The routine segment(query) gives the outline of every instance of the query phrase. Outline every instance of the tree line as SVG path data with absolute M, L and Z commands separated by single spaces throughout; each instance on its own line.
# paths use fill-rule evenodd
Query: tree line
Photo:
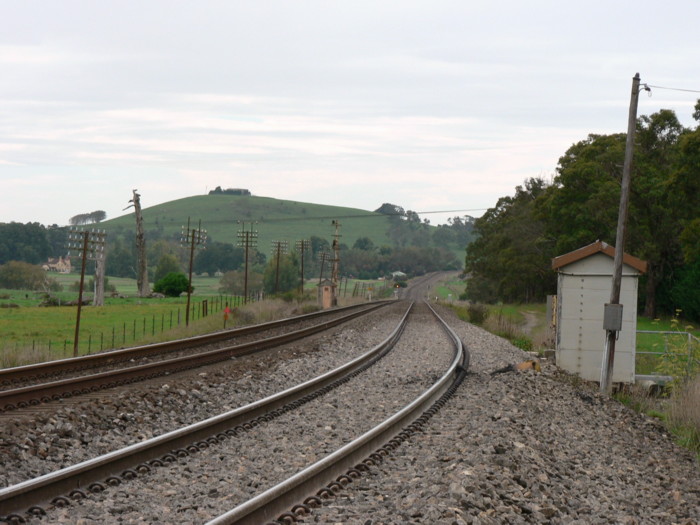
M 474 231 L 478 238 L 467 247 L 464 270 L 469 276 L 464 296 L 475 301 L 492 302 L 496 301 L 519 302 L 542 301 L 546 295 L 556 293 L 556 275 L 551 269 L 551 259 L 601 239 L 614 246 L 620 195 L 621 175 L 625 152 L 626 133 L 607 135 L 591 134 L 585 139 L 572 145 L 559 160 L 553 181 L 533 177 L 517 187 L 513 196 L 502 197 L 497 204 L 474 222 Z M 625 251 L 648 262 L 648 272 L 640 278 L 640 309 L 646 317 L 654 318 L 659 314 L 673 314 L 680 310 L 684 318 L 700 320 L 700 125 L 690 128 L 683 127 L 674 112 L 666 109 L 637 119 L 628 226 Z M 700 100 L 692 116 L 700 124 Z
M 106 219 L 106 213 L 102 210 L 97 210 L 89 213 L 79 214 L 74 216 L 69 219 L 69 225 L 82 225 L 89 224 L 98 223 Z
M 388 215 L 390 224 L 386 245 L 377 246 L 367 237 L 357 239 L 353 245 L 340 244 L 340 276 L 367 279 L 374 279 L 398 270 L 410 275 L 420 275 L 430 271 L 460 269 L 462 264 L 455 255 L 454 247 L 464 248 L 471 238 L 474 219 L 468 216 L 450 218 L 447 224 L 432 228 L 427 220 L 421 221 L 416 213 L 392 204 L 385 204 L 376 211 Z M 14 260 L 37 265 L 43 264 L 48 258 L 66 254 L 68 228 L 55 226 L 45 227 L 37 223 L 0 223 L 0 266 Z M 293 289 L 300 283 L 301 255 L 293 252 L 280 258 L 280 271 L 275 257 L 269 259 L 264 253 L 252 248 L 248 260 L 251 289 L 264 289 L 269 293 L 275 288 L 285 291 Z M 232 244 L 209 239 L 205 250 L 196 250 L 193 262 L 193 273 L 226 276 L 221 285 L 232 294 L 242 279 L 245 250 Z M 145 231 L 149 279 L 153 284 L 170 273 L 185 273 L 189 266 L 189 249 L 181 246 L 179 235 L 167 236 L 160 227 Z M 136 278 L 136 232 L 129 228 L 120 227 L 108 232 L 106 247 L 106 276 Z M 327 239 L 311 236 L 308 240 L 309 249 L 304 254 L 304 278 L 308 279 L 322 275 L 330 277 L 331 244 Z M 80 271 L 81 260 L 72 258 L 73 267 Z M 274 269 L 274 280 L 269 276 Z

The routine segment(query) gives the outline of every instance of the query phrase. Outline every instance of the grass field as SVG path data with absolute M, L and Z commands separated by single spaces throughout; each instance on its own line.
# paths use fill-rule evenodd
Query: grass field
M 686 332 L 700 339 L 700 330 L 691 324 L 680 320 L 671 318 L 651 319 L 639 316 L 637 325 L 636 350 L 636 374 L 645 374 L 668 373 L 672 375 L 674 371 L 691 370 L 696 366 L 700 366 L 700 346 L 695 339 L 687 337 Z M 660 332 L 662 333 L 638 333 L 640 331 Z
M 435 287 L 432 292 L 433 294 L 443 301 L 456 301 L 464 291 L 465 287 L 464 281 L 458 278 L 458 274 L 456 273 L 448 280 L 441 282 L 439 286 Z
M 164 338 L 164 333 L 173 331 L 186 324 L 187 314 L 187 297 L 139 298 L 135 279 L 113 277 L 107 282 L 116 287 L 117 295 L 105 294 L 105 306 L 99 307 L 84 305 L 81 309 L 79 339 L 79 353 L 84 354 L 106 349 L 133 345 Z M 39 307 L 45 297 L 43 293 L 30 291 L 0 290 L 0 356 L 3 366 L 13 366 L 20 363 L 73 356 L 77 311 L 77 306 L 59 306 Z M 191 297 L 190 314 L 190 325 L 201 324 L 207 314 L 211 316 L 221 311 L 226 301 L 234 305 L 240 304 L 241 299 L 219 294 L 219 278 L 193 277 L 194 292 Z M 63 302 L 77 301 L 79 291 L 71 288 L 81 280 L 79 274 L 52 274 L 63 287 L 63 291 L 51 294 Z M 83 299 L 92 298 L 92 290 L 84 289 Z
M 226 302 L 235 307 L 241 305 L 242 298 L 219 294 L 219 277 L 193 277 L 194 292 L 191 297 L 190 324 L 184 333 L 187 298 L 138 298 L 136 280 L 124 278 L 109 278 L 109 284 L 116 286 L 119 297 L 112 297 L 107 292 L 104 307 L 85 306 L 81 308 L 79 340 L 79 354 L 85 354 L 111 348 L 116 348 L 192 335 L 223 328 L 223 319 L 221 313 Z M 40 307 L 45 294 L 31 291 L 0 290 L 0 366 L 9 366 L 72 356 L 77 314 L 77 306 L 62 306 Z M 385 281 L 370 281 L 348 280 L 341 283 L 339 295 L 342 300 L 363 300 L 371 293 L 374 298 L 379 297 L 387 290 Z M 54 278 L 64 287 L 64 291 L 52 294 L 65 303 L 77 300 L 79 293 L 70 286 L 79 282 L 79 274 L 54 274 Z M 315 304 L 316 280 L 306 282 L 307 300 Z M 92 290 L 85 290 L 83 299 L 92 298 Z

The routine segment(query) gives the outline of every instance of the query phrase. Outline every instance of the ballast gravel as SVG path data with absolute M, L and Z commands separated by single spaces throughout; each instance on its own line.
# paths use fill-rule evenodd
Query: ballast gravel
M 246 356 L 198 370 L 67 400 L 63 403 L 40 406 L 28 412 L 16 411 L 1 415 L 0 450 L 0 486 L 9 486 L 165 433 L 239 407 L 282 390 L 347 362 L 385 339 L 398 323 L 408 307 L 406 303 L 391 305 L 334 329 L 331 334 L 319 335 L 258 355 Z
M 470 374 L 445 407 L 424 428 L 380 464 L 304 519 L 305 523 L 377 525 L 411 523 L 442 524 L 557 524 L 696 525 L 700 522 L 700 469 L 696 457 L 674 443 L 672 437 L 653 419 L 634 412 L 544 361 L 541 374 L 533 371 L 492 374 L 495 370 L 530 357 L 504 340 L 456 318 L 449 309 L 439 309 L 442 316 L 456 330 L 471 352 Z
M 83 501 L 68 508 L 53 511 L 42 521 L 46 523 L 64 523 L 66 519 L 81 520 L 85 523 L 104 523 L 114 519 L 128 523 L 199 523 L 216 517 L 319 460 L 370 429 L 411 402 L 436 380 L 448 367 L 453 358 L 453 348 L 446 334 L 432 331 L 435 321 L 424 306 L 415 309 L 401 338 L 391 352 L 369 369 L 321 397 L 222 443 L 205 449 L 173 464 L 157 468 L 120 487 L 100 495 L 90 495 Z M 422 360 L 428 348 L 430 360 Z
M 449 309 L 438 309 L 466 344 L 471 354 L 471 370 L 459 390 L 419 433 L 415 434 L 381 463 L 303 519 L 303 523 L 379 525 L 409 523 L 444 524 L 489 524 L 532 523 L 557 524 L 700 524 L 700 467 L 692 454 L 677 445 L 655 420 L 635 413 L 544 361 L 541 372 L 491 372 L 530 357 L 504 340 L 456 318 Z M 91 525 L 98 523 L 204 523 L 211 517 L 207 508 L 234 498 L 224 475 L 213 470 L 203 475 L 185 463 L 182 478 L 159 481 L 158 488 L 164 496 L 173 495 L 186 476 L 205 476 L 209 489 L 196 493 L 176 511 L 168 504 L 157 502 L 145 512 L 129 495 L 125 486 L 105 492 L 103 515 L 79 511 L 79 504 L 55 512 L 52 522 Z M 46 423 L 55 427 L 36 434 L 28 458 L 38 457 L 41 444 L 47 442 L 66 455 L 76 439 L 88 441 L 93 450 L 100 450 L 105 428 L 118 429 L 127 441 L 154 431 L 138 410 L 108 413 L 101 428 L 99 410 L 87 416 L 98 428 L 94 437 L 96 446 L 82 430 L 78 438 L 60 426 L 82 419 L 77 409 L 74 417 Z M 145 389 L 143 398 L 156 407 L 160 401 L 169 426 L 185 419 L 181 407 L 188 403 L 203 413 L 215 413 L 221 405 L 208 394 L 211 371 L 187 384 L 168 383 L 168 395 L 160 397 L 165 385 Z M 347 341 L 348 349 L 363 346 L 362 340 L 382 323 L 361 321 L 353 333 L 342 331 L 334 339 Z M 260 374 L 256 369 L 235 379 L 242 382 L 241 390 L 253 389 Z M 241 464 L 239 474 L 253 490 L 264 489 L 259 480 L 246 478 L 247 465 Z M 295 426 L 277 446 L 295 448 Z M 4 441 L 0 454 L 16 449 L 20 439 Z M 124 394 L 113 402 L 129 407 L 135 396 Z M 192 386 L 202 397 L 187 393 Z M 66 447 L 57 446 L 61 439 L 69 441 Z M 432 354 L 423 351 L 426 363 Z M 40 470 L 41 460 L 31 466 Z M 334 433 L 333 423 L 326 432 Z

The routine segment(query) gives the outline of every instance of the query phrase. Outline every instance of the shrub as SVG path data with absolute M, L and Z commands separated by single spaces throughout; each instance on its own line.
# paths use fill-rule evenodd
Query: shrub
M 474 324 L 480 325 L 484 323 L 487 318 L 489 313 L 488 308 L 486 305 L 478 303 L 472 303 L 467 306 L 469 321 Z
M 319 311 L 322 309 L 319 305 L 315 304 L 306 304 L 301 307 L 301 313 L 303 314 L 307 314 Z
M 161 280 L 165 278 L 168 274 L 172 273 L 176 274 L 180 272 L 180 265 L 177 257 L 171 254 L 164 254 L 159 260 L 156 268 L 154 274 L 154 279 L 156 282 Z
M 298 299 L 299 295 L 297 292 L 293 291 L 289 291 L 279 294 L 279 298 L 282 300 L 287 303 L 291 303 Z
M 511 342 L 513 345 L 525 351 L 530 352 L 533 350 L 533 344 L 531 340 L 527 337 L 523 336 L 512 338 Z
M 681 312 L 677 309 L 675 317 L 671 319 L 671 331 L 678 333 L 672 334 L 666 336 L 665 350 L 660 361 L 657 365 L 656 369 L 659 374 L 664 375 L 669 375 L 674 377 L 674 381 L 680 381 L 695 372 L 700 361 L 700 356 L 698 345 L 686 337 L 685 331 L 691 332 L 694 326 L 688 325 L 682 328 L 679 317 Z
M 173 297 L 177 297 L 182 293 L 188 291 L 189 282 L 187 277 L 181 273 L 170 272 L 154 284 L 153 290 L 154 292 L 161 293 L 167 296 Z M 194 290 L 194 288 L 190 288 L 190 292 Z
M 700 453 L 700 375 L 695 377 L 678 385 L 674 390 L 669 404 L 668 411 L 669 421 L 673 427 L 674 432 L 680 437 L 683 445 Z
M 39 266 L 20 261 L 10 261 L 5 264 L 0 266 L 0 287 L 11 289 L 40 290 L 45 283 L 46 276 L 44 270 Z
M 109 278 L 104 276 L 104 290 L 109 293 L 113 293 L 117 292 L 116 286 L 109 283 Z M 93 290 L 95 285 L 94 277 L 90 277 L 84 284 L 84 290 Z M 76 279 L 70 286 L 70 290 L 73 291 L 78 292 L 80 288 L 80 281 Z

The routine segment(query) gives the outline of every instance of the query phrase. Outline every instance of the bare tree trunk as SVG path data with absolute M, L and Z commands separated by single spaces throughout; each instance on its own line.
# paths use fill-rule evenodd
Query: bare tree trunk
M 140 202 L 140 196 L 137 192 L 137 190 L 133 190 L 133 198 L 132 200 L 135 211 L 136 221 L 136 235 L 137 261 L 137 285 L 139 297 L 146 297 L 150 295 L 150 289 L 148 281 L 148 277 L 146 253 L 146 246 Z
M 93 306 L 104 306 L 104 289 L 105 267 L 105 257 L 103 256 L 96 259 L 96 265 L 94 283 L 94 291 Z

